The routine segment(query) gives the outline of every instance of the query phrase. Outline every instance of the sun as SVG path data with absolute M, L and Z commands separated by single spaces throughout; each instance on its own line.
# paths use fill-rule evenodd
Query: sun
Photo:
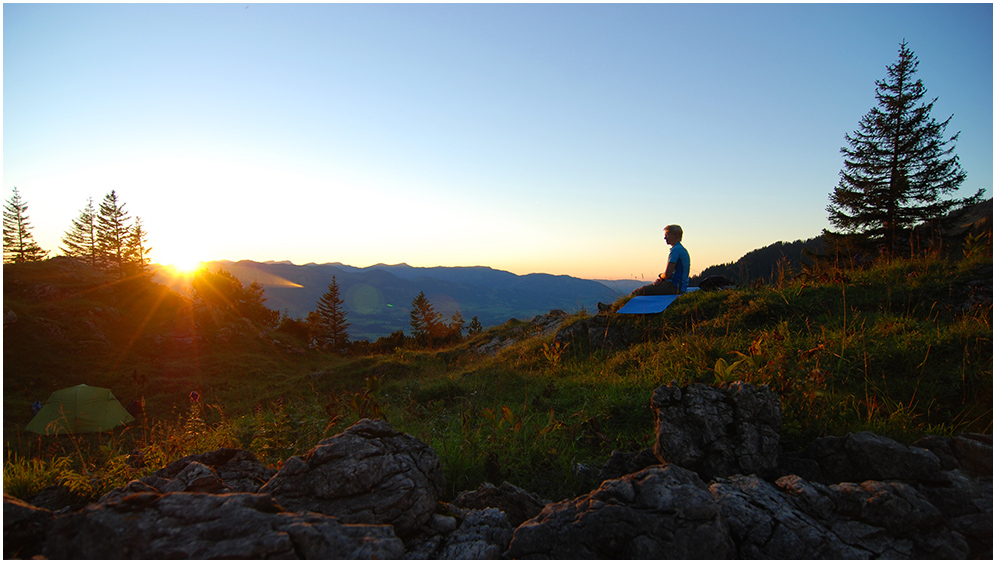
M 174 261 L 168 266 L 176 275 L 185 276 L 190 276 L 204 267 L 203 262 L 195 259 L 179 259 Z

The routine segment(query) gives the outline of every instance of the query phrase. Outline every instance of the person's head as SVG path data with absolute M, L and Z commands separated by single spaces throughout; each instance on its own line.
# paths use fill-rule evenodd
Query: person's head
M 669 225 L 664 228 L 664 237 L 668 244 L 673 246 L 676 243 L 681 241 L 683 236 L 682 228 L 678 225 Z

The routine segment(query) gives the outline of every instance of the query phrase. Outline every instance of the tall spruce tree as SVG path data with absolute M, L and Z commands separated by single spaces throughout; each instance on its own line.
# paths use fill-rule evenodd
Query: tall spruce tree
M 434 307 L 427 297 L 421 291 L 413 300 L 411 304 L 410 315 L 410 326 L 412 330 L 412 336 L 419 345 L 426 346 L 431 342 L 432 338 L 439 334 L 442 323 L 442 315 L 436 312 Z
M 151 249 L 148 245 L 147 234 L 140 218 L 136 217 L 129 230 L 126 256 L 127 260 L 126 268 L 129 276 L 134 275 L 143 275 L 147 273 L 147 268 L 150 262 L 148 255 Z
M 322 349 L 338 353 L 344 352 L 348 345 L 349 339 L 348 330 L 349 324 L 346 320 L 346 314 L 344 303 L 339 294 L 339 289 L 335 276 L 333 276 L 327 290 L 318 301 L 316 310 L 317 316 L 314 320 L 317 324 L 315 332 L 317 345 Z
M 97 216 L 92 197 L 88 197 L 87 206 L 82 209 L 78 218 L 73 220 L 71 228 L 65 233 L 62 239 L 63 246 L 59 247 L 65 255 L 82 261 L 94 267 L 101 265 L 100 252 L 97 239 Z
M 26 202 L 22 200 L 17 188 L 13 187 L 12 198 L 5 203 L 3 214 L 3 239 L 4 263 L 19 263 L 44 260 L 47 256 L 48 252 L 42 249 L 35 240 L 33 236 L 27 211 L 28 207 Z
M 127 273 L 127 268 L 129 249 L 129 239 L 130 233 L 129 216 L 125 208 L 125 204 L 119 200 L 114 190 L 113 190 L 105 196 L 100 206 L 97 218 L 97 239 L 102 265 L 106 269 L 116 274 L 119 278 L 123 278 Z
M 887 67 L 887 78 L 876 82 L 877 105 L 862 118 L 856 131 L 845 137 L 848 145 L 840 149 L 845 158 L 838 185 L 830 195 L 829 220 L 840 232 L 824 231 L 829 241 L 839 243 L 850 238 L 882 245 L 889 254 L 901 243 L 904 232 L 921 223 L 936 223 L 953 208 L 981 201 L 984 190 L 968 198 L 941 199 L 957 190 L 966 177 L 953 150 L 958 133 L 945 140 L 945 130 L 953 116 L 939 123 L 930 115 L 937 98 L 925 103 L 926 87 L 915 77 L 918 61 L 904 40 L 900 45 L 898 62 Z

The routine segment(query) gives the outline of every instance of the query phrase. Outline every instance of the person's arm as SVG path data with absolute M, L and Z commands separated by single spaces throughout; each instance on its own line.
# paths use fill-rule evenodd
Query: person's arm
M 658 276 L 662 279 L 669 279 L 674 273 L 678 265 L 674 262 L 669 262 L 664 273 L 663 273 Z

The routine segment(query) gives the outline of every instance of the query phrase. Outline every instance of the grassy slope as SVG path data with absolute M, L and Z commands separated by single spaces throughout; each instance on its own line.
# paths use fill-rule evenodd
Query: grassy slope
M 450 494 L 476 487 L 482 481 L 506 480 L 555 500 L 589 491 L 593 475 L 583 468 L 603 464 L 612 449 L 636 450 L 653 444 L 653 418 L 647 403 L 654 388 L 669 382 L 716 382 L 716 363 L 749 357 L 723 376 L 771 386 L 783 397 L 785 448 L 798 448 L 817 436 L 869 429 L 909 442 L 927 433 L 992 432 L 992 260 L 987 257 L 953 262 L 937 259 L 899 261 L 861 271 L 831 272 L 774 285 L 684 296 L 660 316 L 644 318 L 613 316 L 611 323 L 636 323 L 642 341 L 620 351 L 589 353 L 552 347 L 553 338 L 522 334 L 529 324 L 513 321 L 445 351 L 399 351 L 387 356 L 342 359 L 302 351 L 283 337 L 210 339 L 188 347 L 181 339 L 156 339 L 163 334 L 190 335 L 193 331 L 182 323 L 185 303 L 152 287 L 121 292 L 70 276 L 58 299 L 35 299 L 31 290 L 54 273 L 43 269 L 13 272 L 5 266 L 5 310 L 14 310 L 19 320 L 5 330 L 4 429 L 6 447 L 23 455 L 53 456 L 71 450 L 65 439 L 26 439 L 17 432 L 28 421 L 27 404 L 55 389 L 83 382 L 110 386 L 126 405 L 132 397 L 146 397 L 148 420 L 110 436 L 86 438 L 127 452 L 135 446 L 156 460 L 222 444 L 250 448 L 270 464 L 302 452 L 363 416 L 384 416 L 397 428 L 430 443 L 442 457 Z M 107 343 L 77 345 L 82 323 L 108 308 L 118 311 L 100 324 Z M 492 357 L 472 353 L 474 345 L 504 335 L 517 335 L 516 342 Z M 985 280 L 988 302 L 967 309 L 975 280 Z M 201 393 L 201 403 L 193 406 L 186 397 L 192 389 Z M 61 340 L 53 343 L 51 324 L 61 329 Z M 144 384 L 131 378 L 134 370 L 148 377 Z

